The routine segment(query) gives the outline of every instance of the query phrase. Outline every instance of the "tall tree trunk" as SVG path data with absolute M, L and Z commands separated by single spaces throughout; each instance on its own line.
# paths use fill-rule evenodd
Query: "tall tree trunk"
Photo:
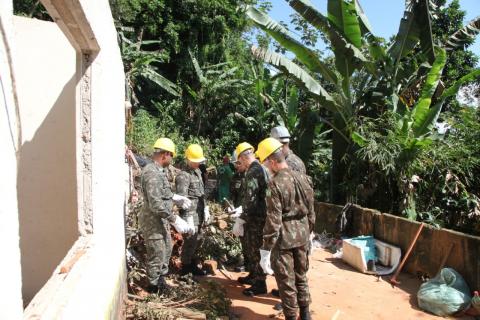
M 330 176 L 330 201 L 335 204 L 342 205 L 346 204 L 346 193 L 344 189 L 341 185 L 344 181 L 346 175 L 348 164 L 344 163 L 342 160 L 346 153 L 348 149 L 348 142 L 335 130 L 333 130 L 332 135 L 332 164 Z M 335 127 L 344 132 L 345 132 L 346 126 L 343 120 L 338 115 L 334 117 L 333 123 Z
M 300 113 L 300 118 L 297 133 L 298 138 L 295 145 L 293 147 L 296 154 L 306 163 L 310 160 L 313 150 L 313 144 L 315 136 L 315 129 L 318 122 L 317 117 L 314 111 L 306 110 Z

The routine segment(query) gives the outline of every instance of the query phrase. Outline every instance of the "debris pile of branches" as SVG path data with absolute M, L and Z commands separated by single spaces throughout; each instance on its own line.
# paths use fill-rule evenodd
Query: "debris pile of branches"
M 211 216 L 211 223 L 204 228 L 203 242 L 200 244 L 198 252 L 201 259 L 206 260 L 214 260 L 223 265 L 232 266 L 241 263 L 242 259 L 242 255 L 241 244 L 238 238 L 233 235 L 231 231 L 233 227 L 233 221 L 220 205 L 213 202 L 209 204 Z
M 157 319 L 175 319 L 179 318 L 196 319 L 229 319 L 229 312 L 231 301 L 227 298 L 225 289 L 218 283 L 214 281 L 207 280 L 199 284 L 187 276 L 180 277 L 172 277 L 169 281 L 172 287 L 161 295 L 154 294 L 143 297 L 137 295 L 129 294 L 129 301 L 127 305 L 127 310 L 126 319 L 150 320 Z

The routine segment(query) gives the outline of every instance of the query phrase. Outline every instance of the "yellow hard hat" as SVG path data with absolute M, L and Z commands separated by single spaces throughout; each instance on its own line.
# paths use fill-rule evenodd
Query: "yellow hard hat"
M 259 158 L 261 163 L 263 163 L 267 157 L 268 157 L 276 151 L 283 146 L 281 142 L 280 143 L 277 139 L 270 137 L 261 141 L 258 146 L 257 154 Z
M 254 151 L 254 147 L 247 142 L 243 142 L 239 144 L 238 145 L 235 150 L 236 155 L 237 159 L 241 154 L 243 152 L 249 149 L 252 149 L 252 153 Z
M 206 160 L 204 156 L 202 147 L 200 145 L 196 144 L 191 144 L 191 146 L 190 144 L 186 150 L 185 155 L 185 156 L 189 161 L 194 162 L 202 162 Z
M 154 149 L 159 149 L 173 153 L 173 156 L 176 156 L 176 152 L 175 145 L 171 139 L 167 138 L 158 138 L 153 146 Z

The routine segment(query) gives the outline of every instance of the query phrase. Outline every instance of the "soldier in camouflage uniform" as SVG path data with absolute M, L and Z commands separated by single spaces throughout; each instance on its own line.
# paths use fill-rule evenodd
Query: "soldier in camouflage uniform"
M 306 174 L 306 169 L 305 165 L 301 159 L 297 155 L 293 153 L 289 146 L 290 140 L 290 134 L 288 131 L 288 129 L 282 126 L 278 126 L 271 129 L 271 137 L 276 139 L 283 144 L 282 150 L 284 154 L 287 163 L 290 169 L 301 173 Z
M 139 228 L 143 236 L 145 242 L 147 254 L 147 274 L 149 282 L 149 286 L 147 290 L 152 293 L 160 291 L 167 287 L 164 276 L 168 273 L 168 268 L 172 247 L 170 232 L 170 223 L 180 232 L 189 232 L 188 224 L 172 212 L 174 201 L 177 204 L 189 205 L 188 199 L 174 194 L 171 190 L 171 186 L 167 178 L 166 170 L 175 152 L 175 147 L 172 141 L 167 138 L 159 138 L 154 146 L 155 151 L 152 157 L 153 162 L 148 164 L 143 168 L 141 178 L 141 185 L 144 196 L 144 205 L 142 210 L 139 215 Z
M 259 250 L 262 244 L 263 227 L 265 222 L 266 214 L 266 210 L 265 193 L 268 179 L 267 172 L 255 158 L 253 146 L 247 144 L 240 144 L 237 148 L 238 159 L 240 166 L 246 170 L 242 192 L 242 212 L 235 224 L 242 223 L 245 238 L 247 255 L 249 262 L 249 267 L 250 274 L 246 277 L 241 277 L 237 280 L 243 284 L 253 284 L 242 292 L 246 295 L 251 296 L 267 293 L 266 280 L 266 276 L 259 264 L 260 260 Z
M 300 307 L 300 320 L 310 320 L 309 305 L 311 301 L 308 285 L 307 274 L 309 263 L 307 251 L 308 251 L 309 236 L 313 229 L 315 223 L 314 202 L 314 193 L 307 176 L 290 169 L 287 164 L 279 142 L 272 138 L 267 138 L 259 144 L 258 152 L 260 159 L 274 175 L 269 182 L 267 193 L 267 216 L 264 228 L 263 243 L 260 253 L 261 257 L 261 265 L 267 273 L 273 270 L 279 290 L 284 314 L 287 320 L 297 319 L 297 311 Z
M 181 256 L 182 268 L 181 273 L 186 274 L 190 273 L 201 276 L 206 275 L 206 271 L 199 268 L 195 260 L 195 254 L 198 244 L 201 240 L 203 235 L 201 226 L 208 221 L 209 215 L 209 210 L 206 204 L 204 185 L 199 165 L 206 160 L 203 155 L 203 149 L 197 144 L 191 144 L 186 151 L 186 167 L 177 176 L 175 180 L 177 194 L 188 197 L 192 202 L 191 206 L 185 210 L 180 210 L 180 215 L 194 230 L 194 232 L 184 237 Z
M 241 166 L 237 159 L 235 150 L 232 155 L 231 162 L 235 168 L 235 172 L 231 182 L 230 188 L 230 192 L 233 206 L 237 207 L 241 206 L 241 199 L 243 182 L 245 174 L 245 170 Z M 242 253 L 243 261 L 240 261 L 240 264 L 235 269 L 236 272 L 250 271 L 250 261 L 248 257 L 248 246 L 245 236 L 239 236 L 242 247 Z

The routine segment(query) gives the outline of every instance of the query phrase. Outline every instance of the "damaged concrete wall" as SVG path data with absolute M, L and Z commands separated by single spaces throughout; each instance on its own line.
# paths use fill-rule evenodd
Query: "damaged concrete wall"
M 43 319 L 121 319 L 123 302 L 126 292 L 126 273 L 124 241 L 124 217 L 129 188 L 128 183 L 128 167 L 125 161 L 125 80 L 120 52 L 117 42 L 117 36 L 108 1 L 80 1 L 42 0 L 49 13 L 55 20 L 79 54 L 80 72 L 78 83 L 77 143 L 78 187 L 79 205 L 78 226 L 81 237 L 62 264 L 68 262 L 75 252 L 84 251 L 67 276 L 55 273 L 44 288 L 34 299 L 25 312 L 28 317 L 34 318 L 40 313 Z
M 408 272 L 415 275 L 419 274 L 427 274 L 431 277 L 435 276 L 439 269 L 443 258 L 448 255 L 445 266 L 453 268 L 463 276 L 472 290 L 480 289 L 480 237 L 471 236 L 466 234 L 446 229 L 436 229 L 426 224 L 404 268 Z M 375 210 L 367 209 L 354 205 L 351 210 L 353 236 L 364 235 L 371 235 L 380 240 L 400 247 L 403 254 L 407 250 L 419 227 L 420 223 L 389 214 L 385 214 Z M 335 219 L 341 213 L 342 207 L 325 203 L 316 203 L 317 220 L 316 231 L 320 232 L 326 230 L 331 233 L 335 233 Z M 449 255 L 451 245 L 453 247 Z
M 0 319 L 121 319 L 126 280 L 124 241 L 124 218 L 128 193 L 128 169 L 125 159 L 125 81 L 121 57 L 108 0 L 86 1 L 41 0 L 56 23 L 13 17 L 12 1 L 0 1 L 1 32 L 0 51 L 0 66 L 2 90 L 0 126 L 2 149 L 2 205 L 0 209 L 0 238 L 2 245 L 2 257 L 9 263 L 0 263 L 0 272 L 4 277 L 2 284 L 3 295 L 0 304 Z M 25 303 L 41 287 L 22 314 L 22 284 L 24 288 Z M 20 99 L 18 109 L 14 99 L 15 85 L 13 79 L 18 76 L 17 87 Z M 9 53 L 8 43 L 22 53 Z M 20 129 L 24 129 L 23 140 Z M 18 70 L 12 71 L 13 64 Z
M 56 23 L 14 16 L 15 42 L 17 53 L 15 57 L 15 65 L 22 131 L 22 144 L 19 151 L 18 178 L 18 192 L 22 265 L 23 292 L 24 302 L 28 303 L 38 290 L 42 287 L 78 237 L 77 219 L 76 164 L 76 77 L 76 53 Z
M 20 319 L 22 315 L 21 274 L 19 239 L 18 206 L 17 197 L 17 153 L 20 143 L 21 132 L 19 124 L 18 112 L 14 89 L 15 81 L 12 59 L 15 55 L 12 14 L 12 1 L 0 1 L 0 125 L 0 143 L 1 149 L 0 166 L 2 170 L 0 188 L 1 201 L 0 210 L 0 232 L 1 254 L 0 273 L 2 277 L 0 308 L 0 319 Z
M 125 160 L 125 80 L 120 52 L 117 42 L 117 35 L 107 0 L 98 1 L 79 1 L 100 48 L 99 52 L 93 57 L 90 67 L 91 139 L 92 196 L 93 242 L 91 266 L 85 271 L 84 280 L 76 289 L 75 296 L 83 297 L 83 301 L 71 300 L 64 313 L 66 319 L 118 319 L 126 291 L 126 282 L 124 218 L 129 189 L 128 180 L 128 166 Z M 94 287 L 96 296 L 88 295 Z

